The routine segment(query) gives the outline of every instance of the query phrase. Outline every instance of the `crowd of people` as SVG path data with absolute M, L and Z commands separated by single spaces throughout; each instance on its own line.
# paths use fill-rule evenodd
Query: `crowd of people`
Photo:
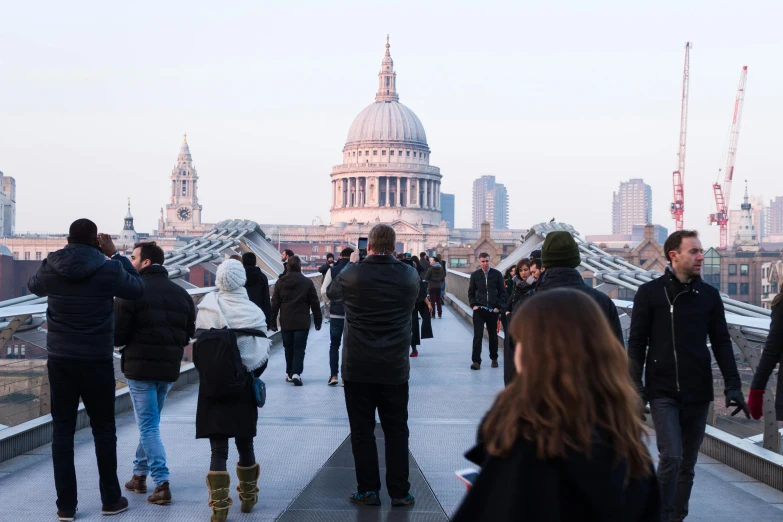
M 627 351 L 616 307 L 606 295 L 586 285 L 577 269 L 582 261 L 577 243 L 569 232 L 548 232 L 541 248 L 502 274 L 491 266 L 489 255 L 481 253 L 477 270 L 470 275 L 468 293 L 474 327 L 471 370 L 480 370 L 483 338 L 487 333 L 491 368 L 499 368 L 498 332 L 504 328 L 504 388 L 480 424 L 476 446 L 465 453 L 480 469 L 455 516 L 455 521 L 492 520 L 680 521 L 687 517 L 696 461 L 713 395 L 711 352 L 724 378 L 726 407 L 760 419 L 766 384 L 777 362 L 783 363 L 783 309 L 778 298 L 773 305 L 771 330 L 746 405 L 719 293 L 699 277 L 704 254 L 696 231 L 676 231 L 663 245 L 669 265 L 663 276 L 641 286 L 635 295 Z M 59 521 L 75 520 L 77 504 L 73 441 L 80 398 L 91 420 L 99 471 L 102 514 L 113 515 L 129 509 L 117 476 L 113 354 L 118 345 L 140 434 L 127 491 L 148 494 L 147 475 L 155 485 L 147 500 L 154 505 L 173 502 L 165 449 L 160 434 L 160 417 L 168 394 L 177 378 L 184 348 L 195 338 L 194 361 L 201 377 L 195 423 L 196 436 L 210 441 L 211 455 L 206 479 L 213 522 L 226 521 L 233 502 L 227 464 L 230 438 L 240 455 L 235 469 L 240 512 L 250 513 L 258 501 L 260 468 L 253 450 L 259 411 L 266 397 L 261 376 L 270 363 L 270 332 L 281 329 L 288 382 L 301 387 L 310 324 L 319 330 L 324 319 L 315 285 L 301 273 L 301 260 L 288 250 L 281 256 L 285 268 L 270 297 L 268 282 L 252 252 L 220 263 L 216 276 L 217 292 L 206 294 L 197 307 L 186 291 L 168 279 L 163 252 L 155 243 L 138 243 L 128 260 L 90 220 L 80 219 L 71 224 L 67 247 L 49 255 L 27 285 L 34 294 L 48 297 L 48 361 L 53 423 L 52 454 Z M 395 254 L 396 236 L 393 228 L 381 223 L 369 232 L 366 259 L 348 247 L 324 266 L 321 292 L 328 303 L 330 386 L 343 385 L 358 486 L 348 500 L 364 506 L 380 506 L 380 471 L 374 431 L 376 411 L 384 431 L 387 489 L 393 507 L 415 504 L 409 479 L 408 418 L 410 363 L 423 339 L 432 337 L 432 320 L 441 317 L 447 274 L 442 258 Z M 659 456 L 657 471 L 648 451 L 643 423 L 651 412 Z M 783 390 L 777 389 L 777 418 L 783 418 Z

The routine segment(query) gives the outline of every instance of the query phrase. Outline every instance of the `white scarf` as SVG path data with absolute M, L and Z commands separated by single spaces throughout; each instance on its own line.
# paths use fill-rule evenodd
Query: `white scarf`
M 261 309 L 249 300 L 245 288 L 241 287 L 233 291 L 223 291 L 207 294 L 199 304 L 196 325 L 196 329 L 224 328 L 242 328 L 259 330 L 269 335 L 265 326 L 266 320 Z M 250 372 L 262 366 L 268 359 L 271 342 L 268 338 L 253 336 L 242 335 L 237 337 L 237 344 L 243 364 Z

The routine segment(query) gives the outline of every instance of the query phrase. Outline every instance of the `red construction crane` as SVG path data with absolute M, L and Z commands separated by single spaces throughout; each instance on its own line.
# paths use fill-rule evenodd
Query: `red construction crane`
M 720 225 L 720 249 L 725 251 L 728 247 L 728 229 L 730 196 L 735 164 L 745 93 L 748 66 L 743 66 L 735 101 L 733 117 L 729 135 L 729 140 L 723 186 L 717 181 L 713 186 L 717 213 L 710 214 L 709 223 Z
M 678 156 L 678 168 L 673 173 L 673 200 L 670 210 L 673 218 L 676 224 L 676 230 L 682 230 L 684 222 L 684 185 L 685 163 L 688 107 L 689 79 L 689 52 L 692 47 L 692 43 L 686 41 L 685 48 L 685 57 L 683 77 L 682 95 L 681 116 Z

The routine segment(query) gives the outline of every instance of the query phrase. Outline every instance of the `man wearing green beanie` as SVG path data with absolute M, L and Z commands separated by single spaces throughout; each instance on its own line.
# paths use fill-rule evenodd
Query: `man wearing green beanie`
M 529 292 L 515 305 L 515 311 L 531 296 L 535 293 L 557 288 L 568 287 L 586 292 L 595 300 L 604 313 L 613 331 L 620 342 L 624 343 L 622 329 L 616 307 L 611 299 L 605 294 L 586 285 L 580 273 L 576 269 L 581 263 L 581 256 L 579 248 L 571 233 L 566 231 L 555 231 L 547 233 L 541 252 L 542 265 L 545 270 Z M 504 345 L 504 361 L 513 361 L 515 343 L 509 342 Z M 516 373 L 513 364 L 506 364 L 504 370 L 504 379 L 507 386 Z

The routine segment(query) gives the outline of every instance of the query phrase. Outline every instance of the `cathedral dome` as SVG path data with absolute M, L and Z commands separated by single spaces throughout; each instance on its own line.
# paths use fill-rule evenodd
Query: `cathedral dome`
M 420 120 L 412 110 L 397 101 L 378 101 L 373 103 L 360 112 L 351 125 L 346 142 L 346 146 L 353 145 L 363 142 L 391 141 L 398 142 L 409 142 L 426 147 L 427 141 L 424 128 Z

